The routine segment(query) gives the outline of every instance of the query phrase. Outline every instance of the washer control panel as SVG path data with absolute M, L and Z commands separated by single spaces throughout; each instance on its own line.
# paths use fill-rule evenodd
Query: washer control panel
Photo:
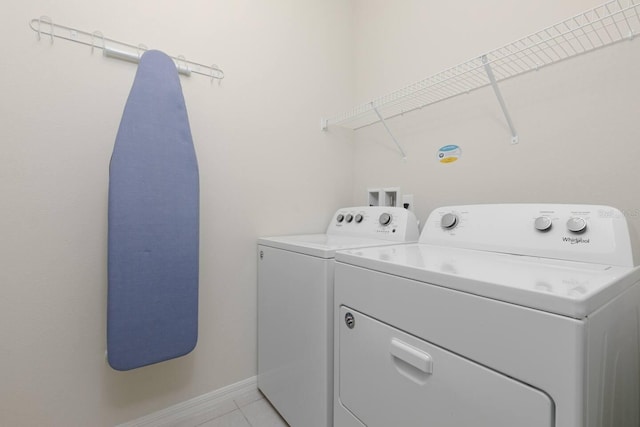
M 411 211 L 400 207 L 373 207 L 361 206 L 363 207 L 341 208 L 334 215 L 326 234 L 365 237 L 403 242 L 410 241 L 417 241 L 419 236 L 417 219 Z
M 452 206 L 435 209 L 428 218 L 420 238 L 420 243 L 448 246 L 530 256 L 617 265 L 632 266 L 633 262 L 628 227 L 624 214 L 617 209 L 608 206 L 594 205 L 550 204 L 490 204 L 479 205 Z

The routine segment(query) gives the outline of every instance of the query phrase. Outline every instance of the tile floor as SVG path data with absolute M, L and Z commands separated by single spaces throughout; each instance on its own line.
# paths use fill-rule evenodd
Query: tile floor
M 254 390 L 226 401 L 222 402 L 214 408 L 189 420 L 180 423 L 177 427 L 288 427 L 288 424 L 284 421 L 270 404 L 258 390 Z

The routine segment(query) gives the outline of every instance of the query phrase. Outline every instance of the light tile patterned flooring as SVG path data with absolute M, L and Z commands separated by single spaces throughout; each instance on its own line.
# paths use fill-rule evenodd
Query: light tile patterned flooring
M 178 427 L 288 427 L 288 424 L 284 421 L 270 404 L 258 390 L 254 390 L 244 394 L 222 402 L 211 410 L 187 421 L 180 423 Z

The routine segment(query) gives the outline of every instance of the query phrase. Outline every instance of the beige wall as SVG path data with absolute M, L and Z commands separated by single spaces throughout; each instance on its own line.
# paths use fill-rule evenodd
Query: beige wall
M 367 187 L 401 186 L 403 192 L 414 194 L 418 217 L 424 220 L 432 208 L 445 204 L 495 202 L 573 202 L 610 204 L 624 210 L 631 224 L 638 229 L 640 206 L 635 188 L 639 180 L 640 136 L 637 99 L 640 94 L 640 41 L 627 42 L 508 81 L 501 86 L 522 141 L 513 147 L 493 93 L 486 89 L 389 122 L 409 156 L 404 164 L 379 124 L 353 133 L 336 128 L 320 133 L 319 120 L 425 77 L 598 4 L 599 0 L 542 0 L 528 3 L 512 0 L 438 2 L 421 0 L 308 0 L 168 2 L 164 1 L 8 0 L 0 17 L 0 35 L 3 47 L 0 62 L 0 196 L 0 425 L 111 426 L 256 375 L 255 238 L 261 235 L 322 231 L 336 207 L 364 202 Z M 200 166 L 201 182 L 201 237 L 200 330 L 198 347 L 190 356 L 125 373 L 112 371 L 105 362 L 107 167 L 119 121 L 136 66 L 90 54 L 89 48 L 58 40 L 37 42 L 27 21 L 43 14 L 80 29 L 103 31 L 108 37 L 161 49 L 199 62 L 220 64 L 228 76 L 220 87 L 201 77 L 181 78 Z M 451 143 L 461 146 L 464 154 L 457 163 L 442 165 L 436 161 L 437 148 Z
M 319 131 L 319 118 L 327 111 L 352 105 L 351 3 L 340 0 L 151 1 L 5 0 L 0 17 L 1 56 L 0 61 L 0 204 L 0 426 L 106 426 L 129 420 L 256 375 L 256 304 L 255 241 L 258 235 L 322 231 L 336 207 L 351 203 L 353 146 Z M 39 42 L 27 22 L 43 14 L 59 23 L 90 31 L 100 30 L 109 38 L 156 48 L 200 62 L 220 64 L 228 76 L 219 87 L 200 75 L 181 79 L 200 167 L 201 219 L 200 329 L 197 349 L 186 357 L 125 373 L 112 371 L 105 362 L 107 186 L 109 160 L 121 114 L 136 70 L 135 65 L 90 54 L 90 48 L 61 40 Z
M 388 124 L 407 153 L 408 160 L 404 164 L 381 125 L 377 124 L 355 132 L 356 147 L 354 200 L 365 203 L 367 188 L 400 186 L 403 193 L 415 195 L 416 214 L 423 222 L 433 208 L 446 205 L 496 202 L 543 202 L 609 204 L 624 211 L 636 237 L 640 224 L 640 96 L 640 40 L 634 39 L 512 79 L 499 85 L 521 139 L 519 145 L 511 145 L 509 131 L 493 92 L 487 88 L 390 120 Z M 418 0 L 405 0 L 391 3 L 383 0 L 355 0 L 355 41 L 356 99 L 359 104 L 380 96 L 549 26 L 599 4 L 601 0 L 542 0 L 534 2 L 503 0 L 442 2 Z M 439 147 L 454 143 L 462 148 L 462 157 L 456 163 L 440 164 L 436 157 Z

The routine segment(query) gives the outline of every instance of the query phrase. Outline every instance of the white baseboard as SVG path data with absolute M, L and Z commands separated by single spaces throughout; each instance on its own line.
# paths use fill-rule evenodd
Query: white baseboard
M 246 393 L 257 390 L 257 377 L 255 376 L 241 381 L 171 406 L 161 410 L 131 421 L 121 424 L 115 427 L 157 427 L 174 425 L 180 422 L 197 416 L 214 408 L 224 402 L 232 399 Z

